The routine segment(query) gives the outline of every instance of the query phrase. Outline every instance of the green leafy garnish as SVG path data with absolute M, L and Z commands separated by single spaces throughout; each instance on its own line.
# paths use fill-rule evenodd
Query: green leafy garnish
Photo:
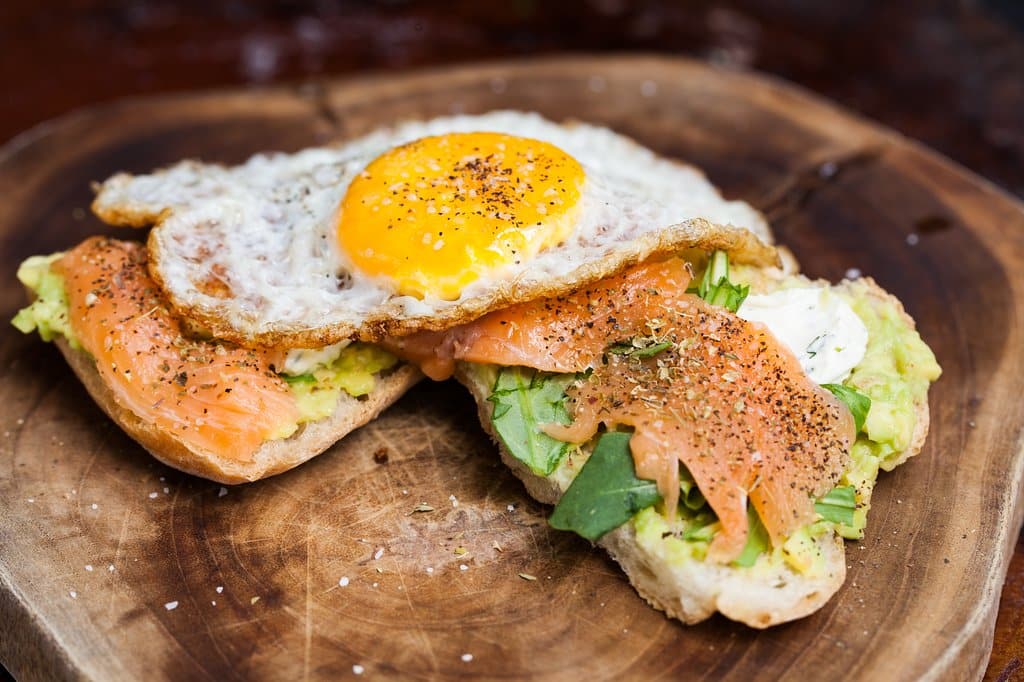
M 709 303 L 723 307 L 732 312 L 736 312 L 749 293 L 749 286 L 733 284 L 729 279 L 729 265 L 728 256 L 725 251 L 716 250 L 712 255 L 699 285 L 688 289 L 688 293 L 694 293 Z
M 644 340 L 639 338 L 629 342 L 621 342 L 610 345 L 606 350 L 608 353 L 627 356 L 641 359 L 652 357 L 673 346 L 672 342 L 668 341 L 655 342 L 645 345 Z
M 508 367 L 500 370 L 494 389 L 488 400 L 493 403 L 492 423 L 502 442 L 510 453 L 529 467 L 534 474 L 547 476 L 554 472 L 572 446 L 549 436 L 540 430 L 539 425 L 556 423 L 566 425 L 572 421 L 565 404 L 565 389 L 576 377 L 572 374 L 549 374 L 522 367 Z
M 848 406 L 854 418 L 856 430 L 859 433 L 863 428 L 866 418 L 871 406 L 871 400 L 868 396 L 853 389 L 840 384 L 822 384 L 821 387 L 828 390 L 840 400 Z
M 748 534 L 747 541 L 742 552 L 732 563 L 743 568 L 753 566 L 759 555 L 770 550 L 771 545 L 768 533 L 761 520 L 752 505 L 748 505 L 747 511 L 748 519 Z
M 638 512 L 661 501 L 655 482 L 637 478 L 629 445 L 631 434 L 620 432 L 607 432 L 600 437 L 594 451 L 559 502 L 549 520 L 549 524 L 556 529 L 572 531 L 593 542 L 625 523 Z
M 835 488 L 815 502 L 815 511 L 825 520 L 833 523 L 850 526 L 854 523 L 854 511 L 856 507 L 856 491 L 854 486 L 844 486 Z

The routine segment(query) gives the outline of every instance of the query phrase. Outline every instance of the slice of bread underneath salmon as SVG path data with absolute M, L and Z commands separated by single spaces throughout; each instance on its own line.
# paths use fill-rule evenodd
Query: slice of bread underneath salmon
M 422 375 L 414 366 L 403 363 L 377 376 L 374 387 L 367 395 L 356 398 L 341 390 L 333 412 L 329 417 L 301 424 L 296 432 L 287 438 L 267 441 L 247 461 L 234 459 L 186 443 L 172 431 L 147 422 L 118 402 L 113 392 L 97 371 L 94 360 L 86 352 L 71 348 L 65 339 L 59 338 L 56 343 L 70 366 L 93 398 L 108 416 L 158 460 L 179 470 L 225 484 L 235 484 L 253 481 L 287 471 L 323 452 L 349 433 L 373 420 L 421 379 Z

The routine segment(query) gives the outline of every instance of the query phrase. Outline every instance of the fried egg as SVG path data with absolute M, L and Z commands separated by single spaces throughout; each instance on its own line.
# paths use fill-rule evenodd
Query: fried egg
M 92 207 L 100 218 L 114 225 L 155 226 L 150 235 L 151 271 L 179 313 L 214 335 L 248 345 L 316 348 L 352 338 L 372 340 L 427 329 L 443 329 L 515 302 L 554 295 L 610 275 L 638 261 L 702 242 L 710 248 L 739 248 L 760 264 L 775 262 L 770 233 L 761 215 L 744 202 L 725 200 L 697 169 L 665 158 L 608 129 L 579 123 L 557 124 L 531 113 L 503 111 L 477 116 L 456 116 L 403 124 L 331 147 L 310 149 L 293 154 L 261 154 L 234 168 L 188 161 L 145 176 L 116 175 L 102 184 Z

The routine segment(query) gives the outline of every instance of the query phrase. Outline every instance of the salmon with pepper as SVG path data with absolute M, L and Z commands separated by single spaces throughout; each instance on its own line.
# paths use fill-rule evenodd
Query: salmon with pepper
M 68 252 L 52 268 L 64 278 L 72 329 L 80 344 L 95 359 L 96 369 L 113 393 L 116 401 L 145 421 L 172 433 L 185 444 L 235 460 L 247 462 L 266 440 L 286 436 L 294 429 L 300 414 L 292 391 L 272 369 L 284 360 L 281 352 L 249 350 L 211 341 L 194 340 L 184 336 L 180 321 L 171 315 L 164 297 L 147 272 L 147 250 L 140 244 L 96 237 L 87 240 Z
M 848 454 L 855 434 L 853 418 L 846 406 L 807 377 L 794 355 L 765 328 L 685 292 L 692 276 L 685 262 L 675 259 L 638 266 L 567 296 L 521 304 L 444 333 L 420 334 L 394 341 L 392 347 L 436 379 L 450 374 L 456 361 L 525 366 L 551 372 L 589 372 L 567 390 L 574 421 L 569 426 L 547 425 L 546 432 L 563 441 L 582 443 L 593 437 L 600 427 L 634 429 L 630 444 L 638 477 L 657 481 L 667 515 L 673 516 L 679 496 L 679 465 L 685 466 L 722 524 L 708 551 L 709 558 L 725 563 L 739 556 L 748 538 L 748 499 L 775 543 L 816 518 L 813 501 L 835 486 L 848 463 Z

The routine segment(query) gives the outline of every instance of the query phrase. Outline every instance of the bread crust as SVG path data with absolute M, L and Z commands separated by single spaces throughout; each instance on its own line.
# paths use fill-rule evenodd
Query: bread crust
M 76 375 L 96 402 L 108 416 L 158 460 L 181 471 L 225 484 L 246 483 L 284 472 L 318 455 L 350 432 L 372 420 L 422 378 L 417 368 L 403 363 L 388 373 L 379 376 L 373 390 L 361 400 L 341 392 L 333 414 L 329 417 L 300 425 L 299 430 L 289 438 L 265 442 L 256 452 L 250 461 L 241 462 L 186 444 L 172 432 L 147 422 L 118 402 L 113 392 L 97 371 L 92 357 L 84 351 L 73 349 L 64 338 L 54 341 Z
M 669 562 L 665 558 L 646 551 L 637 540 L 632 521 L 601 537 L 598 542 L 623 569 L 637 592 L 653 607 L 688 624 L 700 622 L 717 612 L 755 628 L 763 628 L 803 617 L 822 607 L 844 582 L 846 573 L 845 550 L 842 539 L 835 534 L 818 537 L 817 544 L 824 561 L 824 569 L 819 577 L 803 576 L 784 566 L 769 570 L 754 570 L 698 561 Z M 491 419 L 493 405 L 488 399 L 491 389 L 472 372 L 471 366 L 464 363 L 457 368 L 456 378 L 467 387 L 475 398 L 481 423 L 498 447 L 502 460 L 524 484 L 532 497 L 546 504 L 556 504 L 564 491 L 556 480 L 538 476 L 506 450 L 494 430 Z

